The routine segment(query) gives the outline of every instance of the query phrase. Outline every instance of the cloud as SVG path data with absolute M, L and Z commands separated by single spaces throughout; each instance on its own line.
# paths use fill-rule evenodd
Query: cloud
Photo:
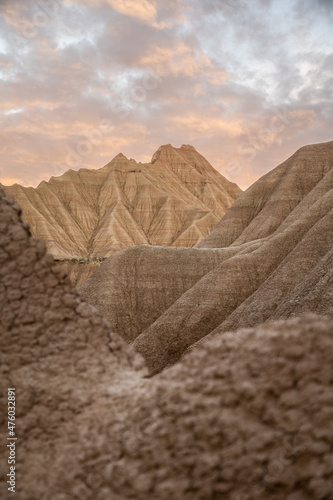
M 106 6 L 110 7 L 119 13 L 124 15 L 138 19 L 142 21 L 155 27 L 160 27 L 156 21 L 157 12 L 154 3 L 148 0 L 142 0 L 139 2 L 135 0 L 71 0 L 74 2 L 85 5 L 95 8 L 97 7 L 102 8 Z
M 183 43 L 179 43 L 172 47 L 168 46 L 160 47 L 154 47 L 152 51 L 147 55 L 138 60 L 138 64 L 143 67 L 152 68 L 160 75 L 173 75 L 177 76 L 182 75 L 192 78 L 199 75 L 204 76 L 209 79 L 210 83 L 217 84 L 221 84 L 225 82 L 228 77 L 227 73 L 214 67 L 210 58 L 200 50 Z
M 47 13 L 48 1 L 22 1 L 0 2 L 0 97 L 2 178 L 16 178 L 27 184 L 33 185 L 71 167 L 100 167 L 121 151 L 128 156 L 145 162 L 161 144 L 192 143 L 213 165 L 243 188 L 305 144 L 330 140 L 333 121 L 333 50 L 330 13 L 325 1 L 254 0 L 250 3 L 240 0 L 213 1 L 193 0 L 147 0 L 143 2 L 106 0 L 55 0 L 55 8 Z M 74 159 L 68 163 L 68 147 L 76 156 L 76 164 Z M 44 11 L 44 17 L 35 14 Z
M 228 120 L 224 120 L 210 116 L 190 114 L 186 116 L 174 117 L 171 122 L 170 126 L 180 126 L 191 134 L 194 132 L 198 135 L 214 133 L 223 133 L 227 137 L 237 137 L 241 135 L 243 131 L 243 128 L 240 122 Z
M 118 12 L 127 16 L 134 17 L 153 25 L 157 25 L 156 20 L 156 7 L 152 3 L 147 0 L 141 0 L 139 3 L 135 0 L 108 0 L 108 4 Z

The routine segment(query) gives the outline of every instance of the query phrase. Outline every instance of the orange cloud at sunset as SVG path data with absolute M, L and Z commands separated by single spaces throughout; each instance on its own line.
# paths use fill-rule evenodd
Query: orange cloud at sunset
M 154 48 L 153 52 L 138 61 L 141 66 L 153 68 L 161 77 L 171 74 L 177 76 L 183 75 L 188 77 L 203 76 L 212 83 L 217 84 L 223 84 L 228 77 L 227 72 L 215 68 L 210 58 L 201 51 L 196 50 L 192 47 L 186 45 L 182 43 L 178 43 L 175 47 L 158 47 Z
M 139 161 L 146 161 L 161 144 L 191 144 L 225 175 L 244 188 L 305 144 L 331 140 L 333 120 L 332 78 L 333 56 L 331 26 L 333 15 L 324 0 L 313 3 L 308 0 L 276 1 L 254 0 L 251 5 L 237 0 L 228 3 L 181 0 L 146 0 L 142 2 L 105 0 L 96 1 L 88 0 L 0 0 L 0 113 L 1 153 L 0 180 L 7 183 L 15 179 L 26 185 L 34 185 L 69 168 L 99 168 L 120 152 Z
M 154 26 L 156 26 L 156 8 L 153 1 L 145 0 L 140 0 L 140 2 L 133 0 L 79 0 L 78 4 L 79 3 L 89 5 L 92 7 L 100 5 L 108 5 L 115 10 L 120 13 L 130 17 L 138 18 L 138 19 Z
M 223 133 L 228 136 L 235 137 L 239 136 L 242 132 L 242 126 L 240 122 L 228 120 L 225 121 L 221 119 L 210 117 L 204 116 L 200 116 L 190 115 L 183 117 L 178 117 L 174 118 L 173 123 L 174 126 L 180 125 L 184 128 L 188 129 L 189 134 L 195 133 L 196 135 L 201 134 L 210 134 L 211 131 Z

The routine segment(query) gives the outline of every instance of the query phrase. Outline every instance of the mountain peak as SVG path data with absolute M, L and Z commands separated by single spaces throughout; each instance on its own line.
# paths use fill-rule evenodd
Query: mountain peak
M 183 144 L 179 149 L 175 147 L 170 144 L 164 144 L 166 145 L 161 145 L 152 157 L 151 162 L 151 164 L 153 164 L 160 158 L 162 154 L 168 155 L 172 154 L 176 155 L 182 152 L 187 151 L 192 151 L 196 153 L 197 153 L 196 149 L 192 146 Z
M 112 167 L 120 161 L 121 162 L 127 162 L 131 161 L 122 153 L 119 153 L 106 164 L 102 169 L 107 169 Z
M 152 163 L 140 164 L 120 153 L 101 169 L 81 169 L 77 171 L 69 170 L 60 177 L 49 182 L 42 182 L 37 189 L 17 186 L 5 188 L 7 192 L 15 197 L 22 207 L 24 217 L 30 225 L 32 234 L 43 237 L 50 252 L 58 258 L 75 257 L 106 257 L 117 251 L 136 244 L 152 244 L 176 246 L 192 246 L 209 234 L 236 199 L 241 193 L 240 188 L 236 189 L 209 165 L 199 153 L 194 153 L 191 146 L 183 146 L 175 149 L 170 143 L 160 147 L 153 157 Z
M 121 152 L 113 158 L 113 160 L 118 159 L 124 159 L 128 160 L 128 158 Z

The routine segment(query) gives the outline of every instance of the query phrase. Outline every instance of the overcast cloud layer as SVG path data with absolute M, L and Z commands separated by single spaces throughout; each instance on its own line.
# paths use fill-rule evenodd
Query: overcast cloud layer
M 40 181 L 62 173 L 71 168 L 99 168 L 120 152 L 139 161 L 148 161 L 160 144 L 192 144 L 223 174 L 245 188 L 305 144 L 332 140 L 333 108 L 333 2 L 329 0 L 94 0 L 0 0 L 0 46 L 1 150 L 0 181 L 6 184 L 19 183 L 36 186 Z

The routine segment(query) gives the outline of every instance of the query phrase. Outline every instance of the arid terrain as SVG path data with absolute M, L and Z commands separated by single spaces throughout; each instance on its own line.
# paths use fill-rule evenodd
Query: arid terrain
M 209 334 L 258 325 L 270 319 L 285 318 L 309 311 L 333 316 L 332 283 L 333 218 L 333 142 L 302 148 L 286 161 L 259 180 L 240 196 L 214 230 L 193 249 L 177 249 L 133 247 L 109 258 L 80 288 L 81 296 L 93 305 L 109 320 L 112 329 L 134 343 L 135 348 L 144 356 L 151 370 L 155 372 L 176 361 L 188 347 Z
M 242 193 L 238 188 L 222 177 L 191 147 L 161 147 L 147 166 L 118 156 L 102 170 L 70 172 L 35 189 L 16 186 L 0 190 L 0 274 L 1 398 L 6 398 L 8 386 L 17 388 L 17 499 L 22 500 L 70 500 L 74 499 L 119 500 L 331 500 L 333 488 L 333 272 L 333 142 L 305 146 Z M 58 266 L 46 248 L 58 258 L 104 258 L 95 272 L 76 290 L 63 267 Z M 7 450 L 1 447 L 0 498 L 13 498 L 7 487 Z M 118 198 L 104 203 L 105 213 L 100 213 L 95 200 L 105 199 L 116 190 Z M 149 205 L 160 208 L 154 218 L 144 210 Z M 125 195 L 130 202 L 117 212 Z M 102 181 L 89 188 L 94 175 Z M 45 235 L 46 244 L 30 233 Z M 6 414 L 1 414 L 1 426 L 7 426 Z M 197 178 L 197 183 L 187 186 L 188 179 Z M 166 169 L 168 182 L 162 188 Z M 43 202 L 39 192 L 47 192 Z
M 102 168 L 97 170 L 81 169 L 77 171 L 70 170 L 59 177 L 52 177 L 49 182 L 42 181 L 37 188 L 27 188 L 16 184 L 5 188 L 6 193 L 14 197 L 22 208 L 24 219 L 29 223 L 32 234 L 44 240 L 48 250 L 71 275 L 73 282 L 83 282 L 99 264 L 98 258 L 105 258 L 117 251 L 135 245 L 164 245 L 180 247 L 192 247 L 209 234 L 242 191 L 236 184 L 230 182 L 217 171 L 191 146 L 184 145 L 178 149 L 166 144 L 158 149 L 148 164 L 139 163 L 120 154 Z

